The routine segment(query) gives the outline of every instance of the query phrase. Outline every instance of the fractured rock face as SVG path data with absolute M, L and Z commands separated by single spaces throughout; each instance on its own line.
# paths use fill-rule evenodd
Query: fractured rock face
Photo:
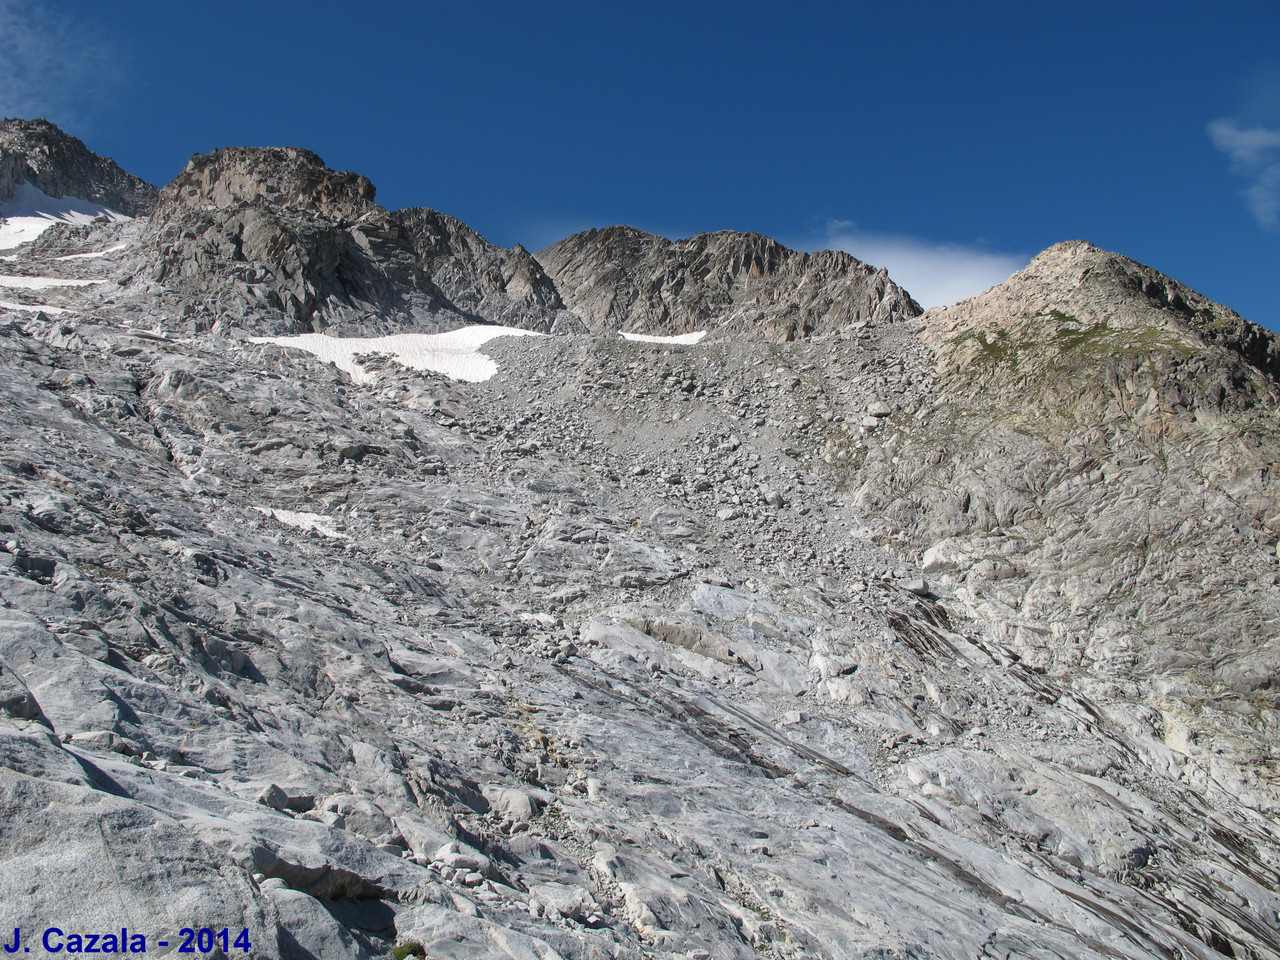
M 295 148 L 256 148 L 234 147 L 204 155 L 196 154 L 183 171 L 161 194 L 161 206 L 221 208 L 263 201 L 269 204 L 336 218 L 356 218 L 374 209 L 375 188 L 368 179 L 357 174 L 330 170 L 315 153 Z
M 404 234 L 406 242 L 434 283 L 458 311 L 476 320 L 548 332 L 583 332 L 583 324 L 567 310 L 556 287 L 535 258 L 519 245 L 511 249 L 496 247 L 459 220 L 426 208 L 410 208 L 391 215 Z
M 1274 683 L 1274 626 L 1280 613 L 1276 564 L 1280 390 L 1275 379 L 1278 337 L 1148 267 L 1076 241 L 1048 249 L 1007 282 L 978 297 L 924 314 L 922 335 L 931 345 L 938 390 L 925 417 L 890 417 L 878 444 L 838 461 L 857 485 L 861 509 L 887 518 L 923 554 L 924 565 L 1028 663 L 1059 676 L 1086 673 L 1080 687 L 1138 701 L 1163 719 L 1132 720 L 1189 750 L 1185 725 L 1213 738 L 1216 749 L 1250 761 L 1236 773 L 1241 791 L 1262 788 L 1247 769 L 1263 755 L 1273 764 L 1272 706 L 1257 707 Z
M 142 239 L 151 249 L 151 278 L 203 306 L 210 326 L 273 334 L 319 331 L 366 336 L 397 332 L 436 332 L 474 323 L 500 323 L 541 331 L 581 328 L 565 310 L 551 282 L 526 250 L 497 248 L 455 219 L 424 209 L 389 212 L 373 203 L 374 187 L 365 177 L 329 170 L 315 153 L 298 149 L 236 148 L 194 157 L 181 175 L 165 190 Z
M 615 330 L 660 336 L 711 330 L 713 336 L 757 336 L 784 341 L 841 330 L 857 322 L 888 322 L 917 316 L 920 307 L 882 272 L 845 254 L 829 251 L 813 254 L 795 252 L 761 235 L 729 232 L 706 234 L 675 242 L 628 227 L 617 226 L 573 235 L 536 254 L 569 305 L 595 333 Z
M 147 214 L 156 204 L 157 189 L 123 170 L 110 159 L 100 157 L 88 150 L 81 141 L 66 134 L 45 120 L 6 119 L 0 122 L 0 203 L 12 197 L 17 183 L 28 183 L 51 198 L 72 197 L 100 204 L 124 215 L 134 217 Z

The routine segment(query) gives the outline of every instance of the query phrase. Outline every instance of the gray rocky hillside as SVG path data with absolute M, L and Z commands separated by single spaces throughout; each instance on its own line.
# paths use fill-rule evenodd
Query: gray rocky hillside
M 1082 244 L 1054 247 L 1004 286 L 945 311 L 865 310 L 862 287 L 831 282 L 820 335 L 770 320 L 784 309 L 756 318 L 730 303 L 731 326 L 698 345 L 630 342 L 577 306 L 551 263 L 491 246 L 443 214 L 381 211 L 362 177 L 332 173 L 305 151 L 230 151 L 194 160 L 145 221 L 52 226 L 0 269 L 0 481 L 0 932 L 19 928 L 38 957 L 40 930 L 145 933 L 150 953 L 183 926 L 247 931 L 247 956 L 299 960 L 388 957 L 396 947 L 440 960 L 660 960 L 1280 957 L 1280 838 L 1274 782 L 1274 421 L 1271 336 L 1149 269 Z M 400 365 L 390 347 L 370 346 L 349 374 L 271 333 L 434 332 L 491 317 L 555 335 L 498 337 L 482 347 L 497 372 L 474 383 Z M 706 282 L 666 289 L 673 315 L 714 320 Z M 602 261 L 598 288 L 643 287 Z
M 882 271 L 839 252 L 801 253 L 758 234 L 724 231 L 673 242 L 629 227 L 619 226 L 576 234 L 536 254 L 568 304 L 595 333 L 619 331 L 652 335 L 667 335 L 706 331 L 713 337 L 764 337 L 784 341 L 835 332 L 857 322 L 883 322 L 912 317 L 921 312 L 917 304 Z
M 1115 701 L 1130 723 L 1178 744 L 1201 777 L 1208 772 L 1269 810 L 1280 800 L 1275 693 L 1279 665 L 1276 544 L 1280 533 L 1280 421 L 1276 336 L 1145 266 L 1077 241 L 1042 252 L 1026 269 L 990 292 L 921 317 L 938 387 L 927 408 L 886 418 L 875 443 L 837 442 L 823 454 L 861 508 L 888 521 L 923 558 L 924 569 L 982 619 L 1028 664 L 1058 677 L 1077 676 L 1076 688 Z
M 0 203 L 11 198 L 18 183 L 29 183 L 53 198 L 73 197 L 94 202 L 131 217 L 145 215 L 155 204 L 156 188 L 127 173 L 111 160 L 94 154 L 79 140 L 66 134 L 47 121 L 7 118 L 0 122 Z

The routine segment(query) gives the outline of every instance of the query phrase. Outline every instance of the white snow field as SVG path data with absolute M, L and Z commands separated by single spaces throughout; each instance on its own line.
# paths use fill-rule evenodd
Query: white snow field
M 15 185 L 14 196 L 0 204 L 0 249 L 10 249 L 35 239 L 46 229 L 56 223 L 90 223 L 98 216 L 106 216 L 113 220 L 127 220 L 132 218 L 99 204 L 73 197 L 52 198 L 31 184 L 20 183 Z
M 302 349 L 348 373 L 356 383 L 371 383 L 377 376 L 360 367 L 353 359 L 359 354 L 378 354 L 388 356 L 409 369 L 434 371 L 456 380 L 482 383 L 497 372 L 496 362 L 478 349 L 492 339 L 503 336 L 546 336 L 529 330 L 493 325 L 473 325 L 439 334 L 399 334 L 373 338 L 341 338 L 320 334 L 304 334 L 295 336 L 250 338 L 252 343 L 271 344 Z
M 54 307 L 38 304 L 24 304 L 0 299 L 0 309 L 7 309 L 37 312 L 43 312 L 49 315 L 58 315 L 70 312 L 63 308 Z
M 102 280 L 94 279 L 73 279 L 42 277 L 16 276 L 0 275 L 0 287 L 20 289 L 41 290 L 59 287 L 74 287 L 85 286 L 102 283 Z
M 620 336 L 631 341 L 662 344 L 685 345 L 697 344 L 707 335 L 707 331 L 699 331 L 685 334 L 667 336 L 647 335 L 623 332 Z
M 61 260 L 71 260 L 100 258 L 127 248 L 129 245 L 127 242 L 118 244 L 100 251 L 94 252 L 66 255 L 55 258 Z
M 255 506 L 255 510 L 272 517 L 279 523 L 306 531 L 314 530 L 324 536 L 331 538 L 346 539 L 346 535 L 337 529 L 338 521 L 329 516 L 310 512 Z

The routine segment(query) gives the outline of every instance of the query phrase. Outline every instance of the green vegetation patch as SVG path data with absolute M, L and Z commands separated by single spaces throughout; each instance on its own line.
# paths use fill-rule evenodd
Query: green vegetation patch
M 1173 331 L 1152 325 L 1132 327 L 1114 327 L 1106 320 L 1090 324 L 1057 309 L 1038 316 L 1055 321 L 1045 331 L 1000 329 L 964 332 L 949 343 L 949 354 L 962 366 L 975 366 L 1043 376 L 1070 372 L 1084 365 L 1136 356 L 1164 354 L 1181 359 L 1199 352 L 1197 346 Z
M 969 360 L 992 366 L 1010 363 L 1016 366 L 1019 350 L 1019 345 L 1008 330 L 999 329 L 992 331 L 969 331 L 954 339 L 951 343 L 954 354 Z
M 1086 325 L 1074 317 L 1055 309 L 1046 314 L 1057 322 L 1057 328 L 1048 343 L 1055 347 L 1061 356 L 1078 355 L 1078 359 L 1115 359 L 1126 356 L 1165 353 L 1182 358 L 1197 352 L 1195 346 L 1173 331 L 1154 325 L 1131 327 L 1114 327 L 1106 320 Z

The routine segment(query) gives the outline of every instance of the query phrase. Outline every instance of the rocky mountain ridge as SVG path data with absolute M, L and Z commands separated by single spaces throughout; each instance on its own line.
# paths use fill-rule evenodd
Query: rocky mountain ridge
M 161 194 L 162 204 L 170 209 L 200 207 L 214 209 L 259 203 L 341 219 L 355 219 L 374 210 L 375 187 L 368 179 L 357 174 L 330 170 L 319 156 L 310 151 L 293 148 L 233 148 L 204 155 L 196 154 L 181 173 Z
M 0 204 L 12 197 L 16 183 L 29 183 L 53 198 L 70 196 L 103 205 L 128 216 L 143 216 L 155 206 L 156 188 L 127 173 L 111 160 L 94 154 L 79 140 L 64 133 L 48 121 L 7 118 L 0 122 Z
M 673 243 L 619 227 L 571 238 L 538 255 L 492 247 L 458 221 L 428 210 L 385 212 L 361 177 L 331 172 L 307 151 L 228 151 L 194 159 L 145 220 L 52 226 L 4 264 L 0 497 L 0 928 L 163 931 L 181 925 L 245 928 L 255 957 L 386 957 L 395 945 L 443 960 L 474 958 L 1280 957 L 1274 630 L 1277 615 L 1274 337 L 1147 268 L 1080 243 L 1060 245 L 984 296 L 923 314 L 884 274 L 838 255 L 798 255 L 755 235 L 715 234 Z M 493 377 L 473 383 L 403 366 L 371 345 L 356 380 L 306 350 L 254 338 L 307 332 L 425 334 L 493 320 L 554 335 L 490 339 Z M 711 331 L 701 344 L 627 342 L 614 331 L 660 335 Z
M 152 280 L 177 290 L 190 303 L 198 304 L 202 326 L 279 333 L 327 330 L 340 334 L 377 334 L 403 329 L 429 331 L 452 328 L 469 323 L 514 323 L 532 329 L 579 328 L 540 267 L 524 249 L 505 250 L 491 244 L 457 220 L 424 208 L 390 212 L 374 204 L 374 186 L 364 177 L 330 170 L 310 151 L 237 148 L 194 157 L 174 183 L 166 188 L 143 233 Z
M 160 195 L 143 234 L 149 244 L 145 273 L 179 291 L 188 304 L 203 306 L 205 328 L 220 323 L 272 334 L 320 330 L 363 336 L 403 329 L 434 331 L 469 323 L 498 323 L 539 330 L 683 334 L 711 328 L 712 336 L 761 336 L 784 341 L 873 321 L 889 321 L 918 315 L 919 307 L 881 271 L 839 252 L 797 253 L 759 235 L 726 232 L 673 242 L 623 226 L 583 233 L 531 256 L 523 247 L 499 249 L 452 217 L 422 208 L 388 212 L 374 203 L 375 187 L 359 174 L 330 170 L 314 152 L 291 148 L 230 148 L 196 156 Z M 68 142 L 53 150 L 50 170 L 83 166 L 78 149 Z
M 709 331 L 714 337 L 759 336 L 785 341 L 838 331 L 858 322 L 889 322 L 918 315 L 921 308 L 882 271 L 863 264 L 846 254 L 829 250 L 814 254 L 795 252 L 764 236 L 723 231 L 674 242 L 627 226 L 585 231 L 536 253 L 571 307 L 592 331 L 667 335 Z

